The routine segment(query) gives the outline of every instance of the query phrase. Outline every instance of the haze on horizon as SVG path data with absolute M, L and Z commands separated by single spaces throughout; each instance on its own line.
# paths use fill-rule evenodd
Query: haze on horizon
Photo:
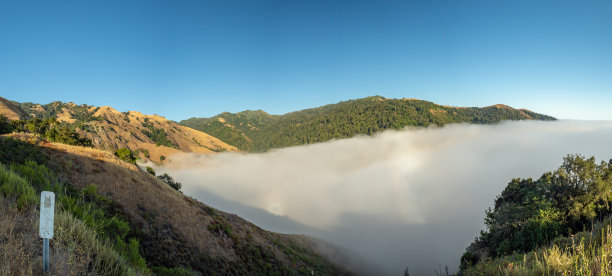
M 287 233 L 304 233 L 340 246 L 356 259 L 344 260 L 351 269 L 369 274 L 381 272 L 390 275 L 400 274 L 407 265 L 415 275 L 433 274 L 438 265 L 448 265 L 451 272 L 457 269 L 460 256 L 483 228 L 485 210 L 492 206 L 494 199 L 513 178 L 538 178 L 544 173 L 558 168 L 567 154 L 578 154 L 606 161 L 612 159 L 612 121 L 574 121 L 563 120 L 552 122 L 530 121 L 511 121 L 493 125 L 473 125 L 463 124 L 449 125 L 440 128 L 389 130 L 373 136 L 362 136 L 311 145 L 279 149 L 260 154 L 230 153 L 203 155 L 189 153 L 171 156 L 165 166 L 154 166 L 158 172 L 168 172 L 183 184 L 184 193 L 206 203 L 226 211 L 235 213 L 265 229 Z
M 111 106 L 121 111 L 135 110 L 148 114 L 158 114 L 177 121 L 191 117 L 209 117 L 225 111 L 236 112 L 248 109 L 262 109 L 274 115 L 367 96 L 379 95 L 389 98 L 416 98 L 453 106 L 487 106 L 501 103 L 561 118 L 612 120 L 612 50 L 612 37 L 609 32 L 612 22 L 612 2 L 603 0 L 591 1 L 384 1 L 250 1 L 233 1 L 4 1 L 0 3 L 0 96 L 20 102 L 48 103 L 56 100 L 101 106 Z

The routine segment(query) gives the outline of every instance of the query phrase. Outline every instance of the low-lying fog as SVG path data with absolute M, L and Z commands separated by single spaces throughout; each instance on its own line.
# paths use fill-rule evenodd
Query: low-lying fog
M 512 178 L 537 178 L 543 173 L 557 168 L 566 154 L 576 153 L 606 161 L 612 157 L 612 121 L 568 121 L 546 122 L 522 121 L 490 125 L 450 125 L 442 128 L 408 129 L 401 131 L 387 131 L 371 137 L 363 136 L 312 145 L 287 148 L 260 154 L 226 153 L 210 155 L 188 154 L 171 156 L 166 167 L 157 167 L 158 172 L 167 172 L 183 184 L 184 193 L 216 208 L 237 214 L 265 229 L 287 233 L 303 233 L 328 241 L 346 250 L 351 257 L 346 263 L 350 269 L 366 274 L 382 273 L 392 275 L 401 274 L 407 266 L 411 274 L 434 275 L 434 270 L 447 265 L 452 273 L 457 270 L 461 254 L 483 227 L 484 212 Z

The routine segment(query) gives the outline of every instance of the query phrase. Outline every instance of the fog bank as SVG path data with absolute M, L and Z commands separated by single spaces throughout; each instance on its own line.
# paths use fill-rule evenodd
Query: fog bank
M 490 125 L 450 125 L 442 128 L 410 129 L 399 131 L 387 131 L 371 137 L 364 136 L 305 146 L 287 148 L 260 154 L 226 153 L 212 155 L 184 154 L 171 156 L 164 167 L 155 167 L 160 172 L 167 172 L 183 184 L 184 193 L 216 208 L 237 214 L 265 229 L 289 233 L 304 233 L 336 244 L 362 257 L 370 263 L 358 262 L 350 263 L 351 267 L 367 274 L 378 269 L 387 274 L 398 275 L 408 266 L 413 275 L 431 275 L 440 264 L 449 266 L 451 272 L 457 269 L 461 254 L 483 227 L 484 212 L 512 178 L 537 178 L 543 173 L 557 168 L 566 154 L 575 153 L 607 160 L 612 158 L 612 121 L 568 121 L 546 122 L 522 121 Z

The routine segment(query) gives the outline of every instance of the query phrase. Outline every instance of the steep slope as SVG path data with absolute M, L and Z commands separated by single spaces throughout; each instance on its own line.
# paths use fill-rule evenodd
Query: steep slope
M 236 148 L 208 134 L 177 124 L 158 115 L 144 115 L 140 112 L 132 111 L 122 113 L 108 106 L 98 107 L 68 103 L 54 102 L 43 106 L 29 103 L 20 104 L 31 116 L 39 118 L 55 118 L 59 121 L 73 124 L 80 135 L 91 139 L 94 147 L 111 151 L 125 147 L 137 153 L 140 157 L 156 162 L 161 162 L 165 157 L 178 152 L 185 152 L 208 153 L 228 151 L 236 151 Z
M 110 198 L 120 209 L 122 214 L 128 219 L 131 228 L 136 229 L 140 233 L 137 237 L 141 245 L 140 251 L 149 267 L 185 267 L 207 275 L 265 275 L 312 274 L 340 275 L 348 273 L 314 251 L 321 245 L 311 238 L 299 235 L 285 235 L 265 231 L 235 215 L 225 213 L 201 203 L 173 189 L 152 175 L 131 164 L 118 159 L 111 153 L 97 149 L 47 142 L 43 140 L 34 141 L 32 136 L 12 133 L 11 137 L 38 144 L 61 173 L 61 177 L 78 191 L 94 185 L 98 194 Z
M 112 248 L 122 252 L 121 256 L 102 255 L 94 241 L 85 246 L 91 250 L 92 258 L 105 258 L 102 264 L 108 268 L 113 256 L 120 261 L 112 266 L 112 271 L 133 269 L 129 264 L 137 264 L 141 272 L 172 270 L 163 275 L 173 275 L 182 271 L 195 271 L 204 275 L 309 275 L 313 274 L 334 275 L 350 274 L 315 252 L 323 250 L 328 253 L 335 250 L 307 236 L 279 234 L 263 230 L 237 216 L 217 210 L 182 194 L 149 173 L 132 164 L 124 162 L 108 152 L 97 149 L 49 142 L 33 135 L 21 133 L 14 133 L 0 138 L 0 168 L 9 167 L 20 172 L 30 183 L 21 183 L 11 178 L 7 180 L 0 169 L 0 210 L 4 208 L 2 196 L 14 197 L 18 206 L 36 206 L 37 195 L 42 189 L 56 191 L 59 213 L 73 214 L 86 222 L 88 231 L 95 231 L 87 241 L 97 240 L 95 232 L 113 239 L 104 243 Z M 51 243 L 53 253 L 67 247 L 82 247 L 77 237 L 83 233 L 72 233 L 73 223 L 59 225 L 70 229 L 56 229 L 62 240 Z M 114 242 L 116 231 L 125 233 L 129 230 L 129 235 L 118 238 L 128 240 L 131 250 L 125 250 L 128 245 L 121 241 Z M 81 252 L 61 251 L 63 259 L 73 260 Z M 23 242 L 20 237 L 8 235 L 8 245 Z M 106 275 L 134 275 L 134 273 L 107 272 L 100 273 Z M 0 227 L 0 238 L 7 234 L 4 222 Z M 92 259 L 78 262 L 86 266 Z M 33 263 L 34 259 L 28 257 L 25 263 Z M 111 216 L 104 220 L 105 212 L 110 212 Z M 128 225 L 116 224 L 124 219 Z M 143 261 L 138 261 L 138 253 L 144 257 Z M 6 241 L 0 239 L 0 246 Z M 90 266 L 86 271 L 93 272 Z
M 555 120 L 555 118 L 522 109 L 518 110 L 505 105 L 498 105 L 481 108 L 473 107 L 468 108 L 444 106 L 425 101 L 413 99 L 388 99 L 378 96 L 346 101 L 315 108 L 298 111 L 278 116 L 270 115 L 262 111 L 247 111 L 235 114 L 223 113 L 211 118 L 192 118 L 179 123 L 205 132 L 213 133 L 220 139 L 226 142 L 232 142 L 242 150 L 253 151 L 264 151 L 275 148 L 322 142 L 332 139 L 351 137 L 357 135 L 369 135 L 388 129 L 400 129 L 408 126 L 423 127 L 434 125 L 440 126 L 451 123 L 468 123 L 487 124 L 499 122 L 503 120 Z
M 4 98 L 0 97 L 0 115 L 5 117 L 10 120 L 21 120 L 27 118 L 27 113 L 16 104 Z

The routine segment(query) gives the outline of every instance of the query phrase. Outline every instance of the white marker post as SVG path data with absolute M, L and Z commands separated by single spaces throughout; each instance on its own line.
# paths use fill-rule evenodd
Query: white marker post
M 43 271 L 47 272 L 49 265 L 49 239 L 53 239 L 54 212 L 55 193 L 47 191 L 43 191 L 41 194 L 40 217 L 39 232 L 40 237 L 43 238 Z

